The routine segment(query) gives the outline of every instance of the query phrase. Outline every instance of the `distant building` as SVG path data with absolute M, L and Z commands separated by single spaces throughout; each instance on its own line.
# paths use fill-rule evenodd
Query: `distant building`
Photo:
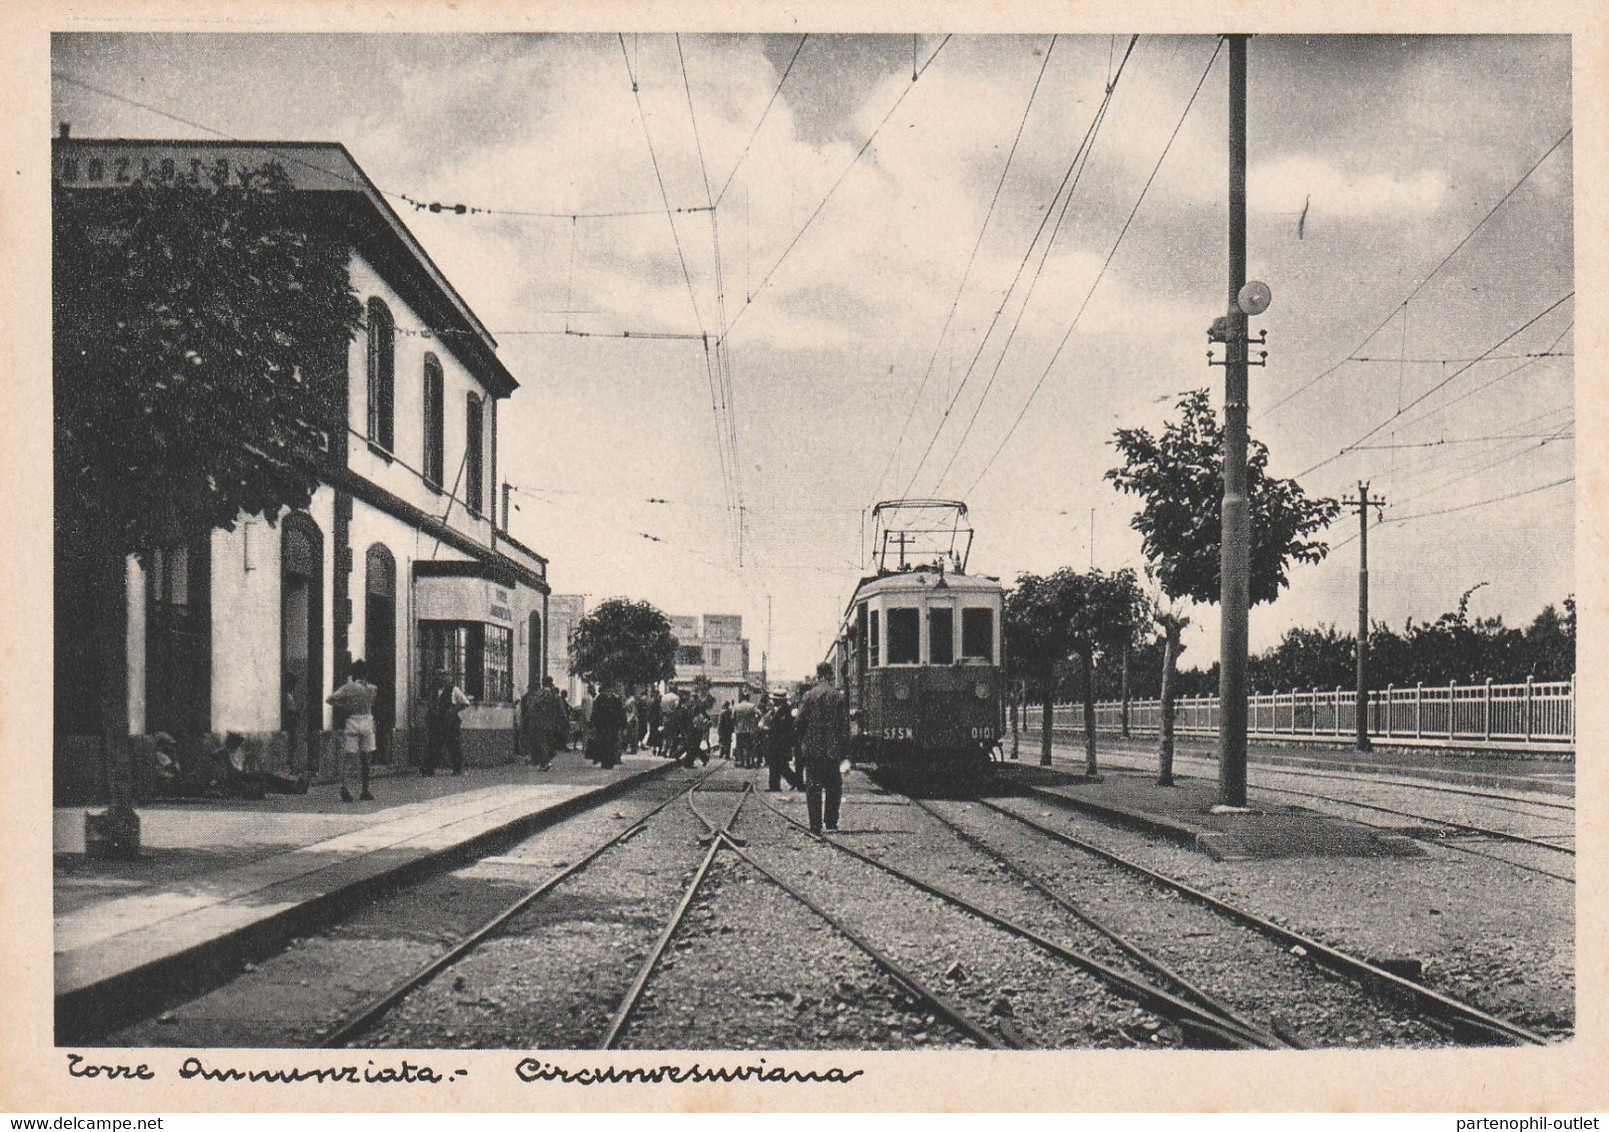
M 678 642 L 674 684 L 685 687 L 701 676 L 707 678 L 718 704 L 734 702 L 744 687 L 761 687 L 750 675 L 750 643 L 742 636 L 742 616 L 734 614 L 706 614 L 701 618 L 682 615 L 669 616 L 673 634 Z
M 549 611 L 547 653 L 549 658 L 547 672 L 561 691 L 567 692 L 571 703 L 579 702 L 583 682 L 570 672 L 569 636 L 585 615 L 585 595 L 551 594 L 548 600 Z

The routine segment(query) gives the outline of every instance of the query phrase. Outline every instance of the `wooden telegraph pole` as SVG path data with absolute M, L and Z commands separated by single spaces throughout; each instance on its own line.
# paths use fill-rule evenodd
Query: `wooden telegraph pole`
M 1355 653 L 1356 661 L 1356 682 L 1355 697 L 1356 729 L 1355 748 L 1360 751 L 1369 751 L 1372 746 L 1368 733 L 1368 698 L 1367 665 L 1369 623 L 1368 512 L 1370 507 L 1383 509 L 1384 499 L 1369 499 L 1369 483 L 1359 480 L 1357 498 L 1343 498 L 1344 506 L 1358 508 L 1360 524 L 1359 535 L 1360 560 L 1358 598 L 1358 624 Z

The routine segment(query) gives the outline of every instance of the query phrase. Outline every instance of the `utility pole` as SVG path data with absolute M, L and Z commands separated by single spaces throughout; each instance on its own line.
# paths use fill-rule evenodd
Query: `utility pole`
M 1355 746 L 1358 751 L 1369 751 L 1372 747 L 1368 733 L 1368 704 L 1367 659 L 1369 625 L 1368 570 L 1368 512 L 1370 507 L 1383 509 L 1384 499 L 1369 499 L 1369 483 L 1359 480 L 1357 497 L 1343 499 L 1343 505 L 1358 508 L 1360 524 L 1359 539 L 1360 558 L 1358 600 L 1358 624 L 1355 653 L 1356 659 L 1356 685 L 1355 696 L 1356 730 Z
M 1248 321 L 1238 299 L 1246 281 L 1246 143 L 1247 35 L 1229 35 L 1229 200 L 1228 299 L 1224 338 L 1226 344 L 1223 461 L 1224 491 L 1222 508 L 1219 769 L 1219 807 L 1244 810 L 1247 799 L 1247 709 L 1245 681 L 1247 658 L 1249 594 L 1249 521 L 1246 460 L 1248 403 Z

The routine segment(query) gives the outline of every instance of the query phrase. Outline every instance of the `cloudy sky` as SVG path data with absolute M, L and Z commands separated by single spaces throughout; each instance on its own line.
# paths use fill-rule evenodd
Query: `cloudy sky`
M 742 612 L 758 659 L 772 608 L 772 672 L 803 673 L 821 654 L 859 570 L 863 508 L 900 493 L 966 498 L 978 531 L 973 570 L 1005 576 L 1068 565 L 1141 565 L 1130 502 L 1103 483 L 1116 427 L 1162 424 L 1178 392 L 1210 384 L 1221 402 L 1222 369 L 1206 367 L 1205 327 L 1225 306 L 1227 53 L 1208 37 L 1035 36 L 581 36 L 95 35 L 57 36 L 53 55 L 55 114 L 79 135 L 337 140 L 346 145 L 494 333 L 521 388 L 502 415 L 501 473 L 517 488 L 514 534 L 549 556 L 556 591 L 645 597 L 673 613 Z M 1270 446 L 1273 470 L 1324 496 L 1350 492 L 1363 477 L 1392 504 L 1370 539 L 1373 611 L 1388 622 L 1437 616 L 1483 580 L 1473 610 L 1522 622 L 1573 590 L 1574 413 L 1570 42 L 1564 37 L 1261 37 L 1250 44 L 1249 274 L 1271 284 L 1268 367 L 1251 371 L 1252 433 Z M 1355 621 L 1356 542 L 1347 542 L 1252 618 L 1252 647 L 1271 645 L 1289 625 Z M 1216 657 L 1216 617 L 1200 609 L 1186 665 Z M 727 335 L 724 360 L 695 339 L 562 336 L 565 328 L 597 334 Z M 463 216 L 414 212 L 401 196 L 491 210 Z M 731 511 L 742 500 L 741 560 Z M 1331 542 L 1356 534 L 1344 517 Z

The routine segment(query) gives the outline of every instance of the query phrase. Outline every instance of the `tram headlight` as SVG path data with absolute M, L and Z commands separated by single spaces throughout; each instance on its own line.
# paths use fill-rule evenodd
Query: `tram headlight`
M 976 697 L 980 700 L 987 700 L 990 692 L 989 686 L 985 683 L 980 682 L 976 684 L 974 690 Z
M 911 694 L 910 686 L 902 683 L 896 685 L 894 689 L 894 695 L 897 700 L 901 701 L 905 701 L 909 699 Z

